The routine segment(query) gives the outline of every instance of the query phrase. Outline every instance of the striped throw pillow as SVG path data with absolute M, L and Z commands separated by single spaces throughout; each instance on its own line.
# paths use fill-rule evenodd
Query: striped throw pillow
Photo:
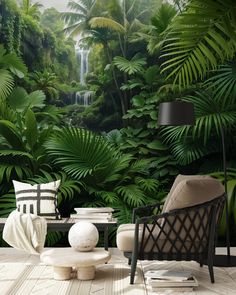
M 52 182 L 43 184 L 37 184 L 33 185 L 16 181 L 13 181 L 14 189 L 15 189 L 16 203 L 17 210 L 22 213 L 30 213 L 50 219 L 60 219 L 60 215 L 57 206 L 57 192 L 60 184 L 60 180 Z

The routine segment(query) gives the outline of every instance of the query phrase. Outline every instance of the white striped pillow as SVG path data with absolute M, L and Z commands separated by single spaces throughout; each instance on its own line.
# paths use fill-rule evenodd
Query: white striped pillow
M 50 219 L 60 219 L 60 215 L 57 206 L 57 192 L 60 184 L 60 180 L 48 183 L 42 184 L 37 184 L 33 185 L 16 181 L 13 180 L 14 190 L 15 188 L 16 204 L 17 210 L 22 213 L 30 213 Z

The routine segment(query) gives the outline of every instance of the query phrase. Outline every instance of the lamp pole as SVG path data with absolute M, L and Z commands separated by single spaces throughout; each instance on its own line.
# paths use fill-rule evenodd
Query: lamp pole
M 229 260 L 230 258 L 230 242 L 229 223 L 228 201 L 227 186 L 227 175 L 226 158 L 225 139 L 225 134 L 223 126 L 221 116 L 220 119 L 220 129 L 221 137 L 222 149 L 223 167 L 224 179 L 224 183 L 226 198 L 226 203 L 225 207 L 226 211 L 226 236 L 227 254 Z

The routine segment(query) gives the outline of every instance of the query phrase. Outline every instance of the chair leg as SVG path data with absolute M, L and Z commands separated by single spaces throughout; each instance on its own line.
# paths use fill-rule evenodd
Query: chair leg
M 128 261 L 128 265 L 131 265 L 131 258 L 129 258 Z
M 213 265 L 213 261 L 211 257 L 209 260 L 208 258 L 208 266 L 211 282 L 212 283 L 216 282 L 215 281 L 214 278 Z
M 133 284 L 134 282 L 135 275 L 137 263 L 137 257 L 132 257 L 131 264 L 131 269 L 130 280 L 130 284 Z

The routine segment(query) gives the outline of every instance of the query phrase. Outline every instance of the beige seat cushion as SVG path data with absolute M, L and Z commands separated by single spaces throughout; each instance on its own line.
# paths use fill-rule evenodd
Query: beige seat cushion
M 123 224 L 118 227 L 116 238 L 116 241 L 118 249 L 125 252 L 133 252 L 134 240 L 135 224 Z M 143 227 L 142 223 L 139 227 L 139 243 L 141 240 L 143 231 Z M 146 248 L 149 250 L 150 248 L 151 250 L 153 243 L 151 238 L 150 241 L 149 240 Z M 158 228 L 155 228 L 154 233 L 153 231 L 154 236 L 158 235 L 159 231 Z M 146 230 L 144 240 L 148 240 L 147 239 L 149 235 L 147 231 Z M 154 226 L 151 224 L 147 227 L 151 228 Z
M 135 224 L 123 224 L 118 227 L 117 232 L 116 238 L 116 242 L 118 249 L 125 252 L 129 252 L 133 250 L 134 242 L 134 238 Z M 142 228 L 143 227 L 140 227 L 139 236 L 139 241 L 141 240 Z
M 165 203 L 164 203 L 162 211 L 163 213 L 166 212 L 166 207 L 168 203 L 171 198 L 172 194 L 179 183 L 184 180 L 202 179 L 211 179 L 213 178 L 208 175 L 183 175 L 179 174 L 176 178 L 171 188 L 169 193 L 166 198 Z

